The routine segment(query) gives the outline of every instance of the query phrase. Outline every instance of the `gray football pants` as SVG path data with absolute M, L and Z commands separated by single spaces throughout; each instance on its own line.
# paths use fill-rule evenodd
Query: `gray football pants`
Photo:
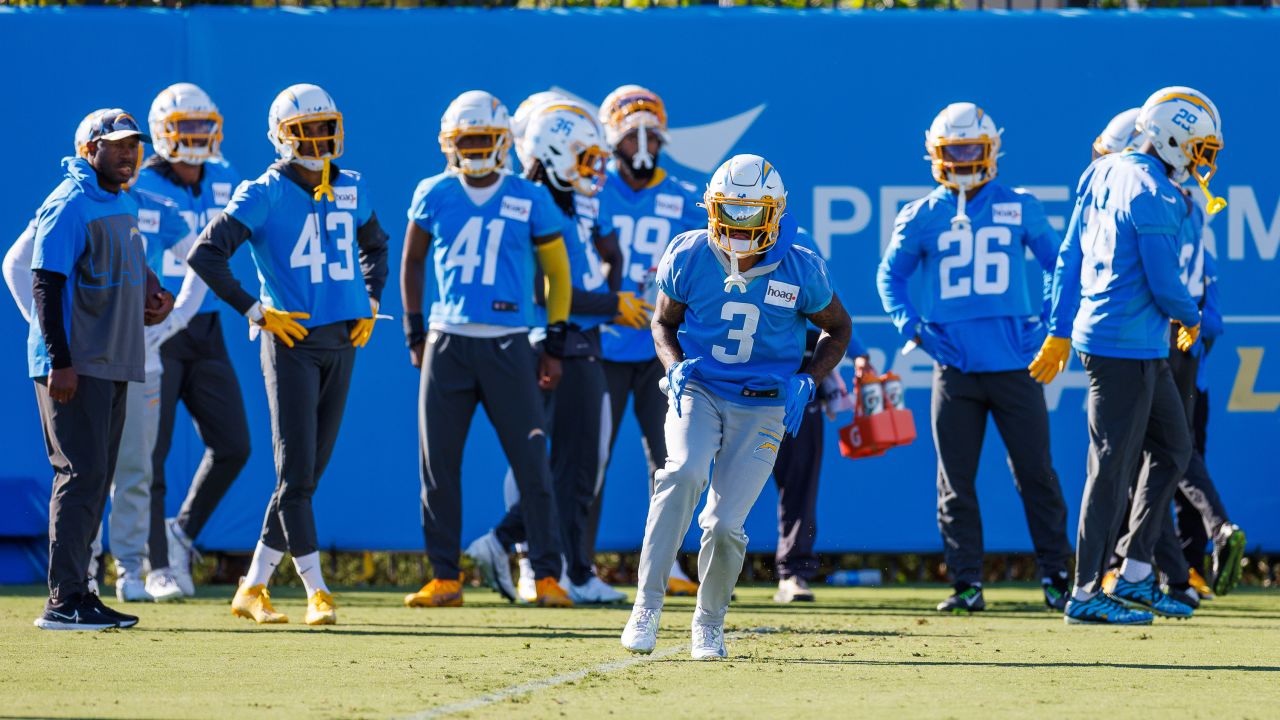
M 699 587 L 695 621 L 708 624 L 722 624 L 744 560 L 748 538 L 743 528 L 746 518 L 772 472 L 784 431 L 782 406 L 748 406 L 724 400 L 695 381 L 690 381 L 679 399 L 683 415 L 677 416 L 673 403 L 667 411 L 665 429 L 667 456 L 665 466 L 656 473 L 640 558 L 636 607 L 659 609 L 663 606 L 669 573 L 702 492 L 711 486 L 706 505 L 698 520 L 703 531 L 698 561 Z
M 1185 413 L 1167 361 L 1112 358 L 1079 353 L 1089 380 L 1087 407 L 1090 442 L 1085 485 L 1078 528 L 1075 586 L 1086 592 L 1097 592 L 1113 546 L 1118 556 L 1152 564 L 1161 526 L 1179 478 L 1183 475 L 1191 454 L 1191 439 Z M 1116 543 L 1116 537 L 1125 526 L 1125 508 L 1129 490 L 1144 459 L 1148 466 L 1134 487 L 1126 534 Z
M 160 410 L 161 373 L 148 373 L 144 383 L 128 383 L 125 420 L 120 442 L 118 458 L 110 492 L 111 508 L 107 523 L 112 554 L 115 560 L 117 573 L 141 576 L 147 556 L 147 548 L 151 516 L 152 453 L 156 440 Z

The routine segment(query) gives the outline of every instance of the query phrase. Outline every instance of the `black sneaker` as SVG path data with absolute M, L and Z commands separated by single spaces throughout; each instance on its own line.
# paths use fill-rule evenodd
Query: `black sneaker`
M 985 603 L 981 586 L 965 584 L 955 585 L 955 593 L 937 605 L 937 611 L 963 614 L 985 610 Z
M 1070 587 L 1066 571 L 1062 571 L 1055 576 L 1046 577 L 1042 579 L 1042 589 L 1046 606 L 1050 609 L 1061 612 L 1065 610 L 1070 591 Z
M 85 598 L 85 604 L 91 603 L 97 610 L 107 617 L 112 618 L 116 623 L 116 627 L 123 628 L 129 628 L 134 626 L 140 621 L 138 617 L 119 612 L 104 605 L 98 595 L 87 595 Z
M 1239 582 L 1241 573 L 1241 562 L 1245 548 L 1246 540 L 1245 533 L 1234 523 L 1225 523 L 1214 533 L 1212 558 L 1214 577 L 1212 589 L 1215 595 L 1222 596 L 1232 591 Z
M 1200 608 L 1200 598 L 1197 592 L 1188 584 L 1179 585 L 1169 585 L 1166 590 L 1166 593 L 1169 597 L 1190 607 L 1194 610 Z
M 46 603 L 43 614 L 33 622 L 36 627 L 47 630 L 95 631 L 118 627 L 118 621 L 102 611 L 92 602 L 86 599 L 97 597 L 87 593 L 82 596 L 77 596 L 55 605 L 51 602 Z

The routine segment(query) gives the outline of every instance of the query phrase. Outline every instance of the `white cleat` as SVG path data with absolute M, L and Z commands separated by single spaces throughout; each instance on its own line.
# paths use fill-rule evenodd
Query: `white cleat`
M 649 609 L 636 607 L 633 610 L 621 636 L 621 645 L 632 653 L 649 654 L 655 649 L 661 611 L 660 609 Z
M 778 589 L 773 598 L 774 602 L 780 603 L 803 602 L 814 602 L 814 594 L 804 579 L 793 576 L 779 581 Z
M 623 602 L 627 601 L 627 596 L 606 583 L 597 576 L 591 575 L 587 582 L 581 585 L 568 584 L 567 588 L 570 598 L 577 604 L 610 604 Z
M 169 569 L 183 596 L 192 598 L 195 594 L 194 582 L 191 573 L 191 558 L 194 549 L 191 542 L 177 526 L 177 518 L 170 518 L 165 521 L 168 550 Z
M 727 653 L 724 640 L 723 626 L 699 623 L 696 619 L 692 622 L 691 633 L 691 657 L 696 660 L 717 660 L 727 657 Z
M 520 602 L 527 603 L 536 603 L 538 596 L 536 586 L 536 578 L 530 561 L 526 558 L 521 558 L 518 563 L 519 565 L 519 577 L 517 583 L 517 595 Z
M 512 580 L 509 555 L 492 530 L 471 543 L 465 552 L 475 563 L 486 585 L 497 592 L 510 602 L 517 602 L 517 590 Z
M 143 579 L 131 573 L 123 573 L 118 576 L 116 582 L 116 597 L 121 602 L 149 602 L 153 600 L 152 596 L 147 593 L 145 583 Z
M 149 572 L 145 584 L 145 592 L 156 602 L 167 602 L 181 599 L 184 594 L 172 572 L 168 568 Z

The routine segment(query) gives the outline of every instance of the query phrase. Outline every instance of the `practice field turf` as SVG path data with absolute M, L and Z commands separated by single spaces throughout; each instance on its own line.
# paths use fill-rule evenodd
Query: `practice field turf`
M 143 620 L 132 630 L 91 633 L 41 632 L 31 625 L 42 603 L 42 588 L 0 588 L 0 717 L 206 718 L 271 717 L 579 717 L 664 718 L 890 717 L 975 718 L 1057 716 L 1266 718 L 1280 714 L 1280 591 L 1244 589 L 1209 604 L 1191 621 L 1164 621 L 1142 628 L 1069 627 L 1042 607 L 1037 589 L 1022 585 L 988 588 L 989 611 L 972 617 L 942 616 L 931 611 L 944 587 L 897 587 L 878 589 L 818 589 L 818 604 L 774 605 L 769 587 L 742 588 L 729 617 L 729 660 L 717 663 L 692 662 L 687 653 L 691 600 L 673 599 L 664 615 L 657 653 L 649 659 L 628 655 L 617 642 L 628 608 L 549 610 L 508 606 L 486 589 L 469 590 L 464 609 L 410 610 L 400 605 L 404 589 L 339 591 L 339 626 L 317 629 L 298 624 L 262 628 L 229 615 L 227 587 L 202 587 L 200 599 L 169 605 L 130 605 Z M 275 607 L 300 622 L 304 610 L 300 591 L 279 590 Z

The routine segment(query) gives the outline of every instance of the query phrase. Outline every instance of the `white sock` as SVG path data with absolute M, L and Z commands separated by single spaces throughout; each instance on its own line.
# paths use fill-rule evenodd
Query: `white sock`
M 683 570 L 678 560 L 673 562 L 670 573 L 670 577 L 676 579 L 688 582 L 692 582 Z
M 526 557 L 523 557 L 518 560 L 520 575 L 522 579 L 526 577 L 532 579 L 536 577 L 530 560 Z
M 250 567 L 244 582 L 247 587 L 268 584 L 274 571 L 283 558 L 284 552 L 270 548 L 259 542 L 255 549 Z
M 300 557 L 294 557 L 293 562 L 296 570 L 303 582 L 309 598 L 318 591 L 322 590 L 328 592 L 328 588 L 324 581 L 322 574 L 322 566 L 318 550 Z
M 1126 558 L 1122 563 L 1120 571 L 1125 580 L 1129 582 L 1138 582 L 1146 579 L 1152 572 L 1152 564 L 1143 562 L 1131 560 Z
M 1071 595 L 1072 599 L 1078 602 L 1087 602 L 1097 595 L 1096 591 L 1092 593 L 1084 591 L 1084 590 L 1077 586 L 1073 590 Z

